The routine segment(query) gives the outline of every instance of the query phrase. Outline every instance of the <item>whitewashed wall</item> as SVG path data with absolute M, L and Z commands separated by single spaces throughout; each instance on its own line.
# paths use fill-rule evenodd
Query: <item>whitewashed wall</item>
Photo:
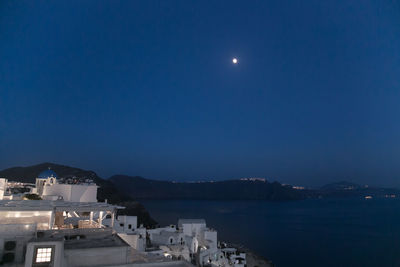
M 64 251 L 65 258 L 69 267 L 86 266 L 104 266 L 111 265 L 127 264 L 129 259 L 131 247 L 127 246 L 121 247 L 110 247 L 98 248 L 76 249 L 69 249 Z

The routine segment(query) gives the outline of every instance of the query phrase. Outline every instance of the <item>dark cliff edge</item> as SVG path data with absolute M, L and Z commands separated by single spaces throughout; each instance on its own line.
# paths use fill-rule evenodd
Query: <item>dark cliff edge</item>
M 274 201 L 297 200 L 306 198 L 307 194 L 303 191 L 294 189 L 290 186 L 286 186 L 276 182 L 240 180 L 231 180 L 212 182 L 194 182 L 196 183 L 162 181 L 146 179 L 141 177 L 134 177 L 122 175 L 115 175 L 108 179 L 125 194 L 133 196 L 138 199 L 190 199 L 213 200 L 265 200 Z
M 342 182 L 338 182 L 325 185 L 318 189 L 314 190 L 314 193 L 318 196 L 326 198 L 330 198 L 337 197 L 335 198 L 352 197 L 364 197 L 369 196 L 377 198 L 395 198 L 400 197 L 400 190 L 396 188 L 390 188 L 362 185 L 345 181 L 340 181 Z
M 97 198 L 102 202 L 106 200 L 112 204 L 126 206 L 118 213 L 122 214 L 138 216 L 138 223 L 150 227 L 157 225 L 141 203 L 136 200 L 143 199 L 173 199 L 222 200 L 253 200 L 282 201 L 301 200 L 311 198 L 356 197 L 400 197 L 400 190 L 395 188 L 386 188 L 374 187 L 346 182 L 339 182 L 326 185 L 320 188 L 312 189 L 296 189 L 289 185 L 283 185 L 277 182 L 272 182 L 257 180 L 234 180 L 199 182 L 175 182 L 146 179 L 138 176 L 115 175 L 107 179 L 100 178 L 95 172 L 53 163 L 42 163 L 31 166 L 10 168 L 0 171 L 0 176 L 10 180 L 29 183 L 34 183 L 37 176 L 44 170 L 49 168 L 56 172 L 60 179 L 72 178 L 80 180 L 91 179 L 99 186 Z
M 171 200 L 175 199 L 214 200 L 252 200 L 283 201 L 298 200 L 318 198 L 333 198 L 354 197 L 363 198 L 369 196 L 379 198 L 387 198 L 400 197 L 400 190 L 395 188 L 389 188 L 375 187 L 347 182 L 339 182 L 326 185 L 320 188 L 309 189 L 305 188 L 295 188 L 290 185 L 283 185 L 277 182 L 272 182 L 256 180 L 229 180 L 213 182 L 177 182 L 153 180 L 147 179 L 137 176 L 116 175 L 109 178 L 116 188 L 125 194 L 140 199 L 160 199 Z
M 143 224 L 147 227 L 152 227 L 158 224 L 150 216 L 143 205 L 130 196 L 122 192 L 110 181 L 99 177 L 95 172 L 58 164 L 50 163 L 40 163 L 42 164 L 24 167 L 15 167 L 2 170 L 0 173 L 0 178 L 6 178 L 10 181 L 14 181 L 28 183 L 35 183 L 35 179 L 43 170 L 50 169 L 57 173 L 59 179 L 64 179 L 62 178 L 85 179 L 92 179 L 99 187 L 97 197 L 98 201 L 103 202 L 107 199 L 108 203 L 116 205 L 120 205 L 126 207 L 124 210 L 120 210 L 119 214 L 138 216 L 138 223 Z

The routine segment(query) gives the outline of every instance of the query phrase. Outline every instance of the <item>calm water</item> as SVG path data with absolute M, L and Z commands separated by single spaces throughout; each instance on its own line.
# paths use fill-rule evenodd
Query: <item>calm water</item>
M 153 217 L 162 225 L 176 224 L 179 218 L 205 218 L 209 227 L 218 229 L 218 236 L 220 240 L 241 243 L 273 261 L 277 267 L 344 266 L 400 266 L 400 200 L 396 199 L 330 199 L 328 200 L 310 200 L 278 203 L 258 201 L 142 201 Z

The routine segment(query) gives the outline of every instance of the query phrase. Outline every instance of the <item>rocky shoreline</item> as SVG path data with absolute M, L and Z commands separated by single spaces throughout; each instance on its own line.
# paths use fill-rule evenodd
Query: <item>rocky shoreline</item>
M 227 243 L 228 247 L 232 247 L 237 249 L 239 252 L 243 252 L 246 253 L 246 257 L 247 267 L 275 267 L 275 265 L 269 260 L 257 254 L 253 251 L 247 248 L 240 244 Z

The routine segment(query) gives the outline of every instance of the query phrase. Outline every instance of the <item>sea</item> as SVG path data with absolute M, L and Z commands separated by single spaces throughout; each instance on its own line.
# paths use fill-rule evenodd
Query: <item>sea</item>
M 273 262 L 278 267 L 357 267 L 371 267 L 400 266 L 400 199 L 395 198 L 391 199 L 382 198 L 378 199 L 350 198 L 339 199 L 316 199 L 282 202 L 254 201 L 215 201 L 193 200 L 151 200 L 141 201 L 152 216 L 161 226 L 175 224 L 179 218 L 205 218 L 207 226 L 218 230 L 218 240 L 241 244 Z

